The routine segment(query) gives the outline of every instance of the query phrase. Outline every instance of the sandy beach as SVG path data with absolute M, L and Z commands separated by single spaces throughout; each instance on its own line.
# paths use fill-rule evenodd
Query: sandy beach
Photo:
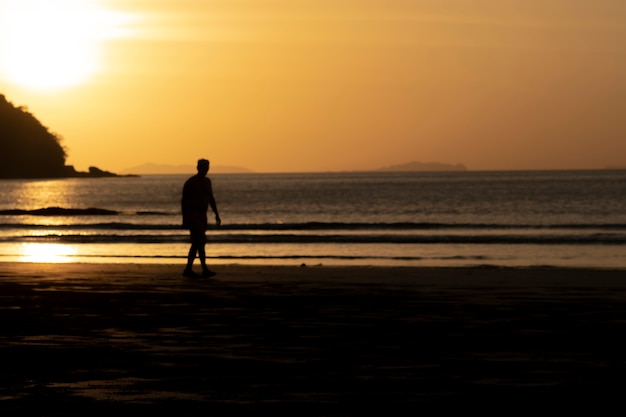
M 42 264 L 4 263 L 0 265 L 0 411 L 1 415 L 77 416 L 135 412 L 169 415 L 221 415 L 234 412 L 280 415 L 402 415 L 432 408 L 445 409 L 513 410 L 538 407 L 571 408 L 621 405 L 626 367 L 626 341 L 626 271 L 544 268 L 433 268 L 214 266 L 219 275 L 211 279 L 183 279 L 180 265 L 92 264 Z

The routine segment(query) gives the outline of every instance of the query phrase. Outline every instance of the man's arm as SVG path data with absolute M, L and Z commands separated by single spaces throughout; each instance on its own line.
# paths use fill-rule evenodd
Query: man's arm
M 182 223 L 183 227 L 188 227 L 188 212 L 189 208 L 188 191 L 188 183 L 187 181 L 184 185 L 181 200 L 181 205 Z
M 216 202 L 213 194 L 211 182 L 209 179 L 208 183 L 208 187 L 209 205 L 211 208 L 215 215 L 215 219 L 218 226 L 221 225 L 221 218 L 220 218 Z

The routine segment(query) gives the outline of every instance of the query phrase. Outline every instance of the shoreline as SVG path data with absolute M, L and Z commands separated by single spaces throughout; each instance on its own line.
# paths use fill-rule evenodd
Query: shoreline
M 234 412 L 257 412 L 281 415 L 345 415 L 383 413 L 472 407 L 486 409 L 551 407 L 574 409 L 583 406 L 609 406 L 621 403 L 621 387 L 626 364 L 622 336 L 626 330 L 626 272 L 616 269 L 533 267 L 395 267 L 210 265 L 219 275 L 210 279 L 183 279 L 181 265 L 147 264 L 52 264 L 0 263 L 0 381 L 0 410 L 3 414 L 35 412 L 39 415 L 108 415 L 112 412 L 166 412 L 186 415 Z
M 111 285 L 118 284 L 117 277 L 124 276 L 127 283 L 152 282 L 156 280 L 170 280 L 174 283 L 181 280 L 206 284 L 212 282 L 255 282 L 260 278 L 279 281 L 335 283 L 340 284 L 345 282 L 362 283 L 378 281 L 382 284 L 395 284 L 420 285 L 424 282 L 457 285 L 461 282 L 495 284 L 516 278 L 521 286 L 533 283 L 557 284 L 567 286 L 576 282 L 586 282 L 590 285 L 599 278 L 603 283 L 607 280 L 614 280 L 619 283 L 623 279 L 626 286 L 626 268 L 615 267 L 534 265 L 502 265 L 492 264 L 460 265 L 389 265 L 367 264 L 318 264 L 296 263 L 292 264 L 272 263 L 226 263 L 206 262 L 210 269 L 218 272 L 218 276 L 209 279 L 201 278 L 196 280 L 182 277 L 185 259 L 181 258 L 177 263 L 170 259 L 154 262 L 144 260 L 136 262 L 132 260 L 111 262 L 74 262 L 0 261 L 0 283 L 7 281 L 36 281 L 41 278 L 43 282 L 69 282 L 78 277 L 86 284 L 90 281 L 95 285 L 106 285 L 109 279 Z M 194 269 L 199 273 L 200 267 L 196 259 Z

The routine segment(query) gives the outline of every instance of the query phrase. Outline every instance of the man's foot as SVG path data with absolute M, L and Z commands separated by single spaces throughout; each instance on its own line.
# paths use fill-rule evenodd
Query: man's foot
M 194 271 L 189 269 L 185 269 L 182 274 L 184 276 L 190 278 L 197 278 L 201 276 L 195 272 Z
M 208 278 L 212 277 L 218 274 L 215 273 L 217 272 L 214 272 L 208 269 L 204 269 L 202 275 L 203 277 Z

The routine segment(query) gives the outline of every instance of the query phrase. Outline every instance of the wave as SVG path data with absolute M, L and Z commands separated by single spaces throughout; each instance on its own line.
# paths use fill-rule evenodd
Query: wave
M 66 224 L 53 224 L 55 225 L 41 224 L 11 223 L 0 223 L 0 230 L 5 229 L 28 230 L 85 230 L 178 230 L 183 229 L 182 225 L 176 224 L 168 224 L 128 223 L 113 222 L 109 223 L 88 223 Z
M 101 208 L 73 208 L 51 207 L 29 210 L 23 209 L 12 209 L 0 210 L 0 215 L 9 216 L 47 216 L 51 217 L 66 216 L 108 216 L 124 214 L 147 215 L 168 215 L 173 213 L 156 212 L 151 211 L 124 212 Z
M 487 223 L 443 223 L 401 222 L 397 223 L 321 222 L 308 222 L 304 223 L 253 223 L 223 224 L 219 227 L 209 226 L 210 230 L 235 231 L 369 231 L 400 231 L 404 230 L 415 231 L 459 230 L 463 231 L 474 230 L 479 231 L 520 230 L 535 230 L 539 231 L 556 230 L 603 230 L 626 231 L 626 224 L 617 223 L 561 224 L 509 224 Z M 82 229 L 105 230 L 173 230 L 184 229 L 182 225 L 177 223 L 147 223 L 113 222 L 58 224 L 57 225 L 6 222 L 0 224 L 0 229 L 36 229 L 77 230 Z M 153 211 L 151 215 L 164 215 Z
M 406 222 L 325 222 L 313 221 L 298 223 L 244 223 L 224 224 L 220 227 L 209 227 L 209 238 L 212 242 L 231 244 L 513 244 L 590 245 L 601 244 L 626 245 L 626 223 L 534 224 Z M 122 212 L 103 208 L 72 208 L 48 207 L 43 209 L 29 210 L 13 209 L 0 211 L 0 242 L 47 241 L 82 243 L 169 243 L 188 242 L 187 232 L 178 221 L 178 214 L 155 211 Z M 60 217 L 53 220 L 32 219 L 27 216 Z M 119 221 L 97 221 L 112 216 L 118 216 Z M 57 221 L 61 224 L 46 224 Z
M 626 245 L 626 233 L 557 234 L 495 234 L 483 235 L 479 234 L 463 235 L 446 234 L 434 235 L 388 234 L 237 234 L 225 233 L 213 234 L 209 233 L 208 238 L 211 243 L 228 244 L 336 244 L 344 245 L 351 244 L 393 244 L 397 245 L 416 244 L 522 244 L 545 245 L 599 245 L 603 244 L 618 245 Z M 155 243 L 180 243 L 189 241 L 186 233 L 168 234 L 51 234 L 35 235 L 10 235 L 0 236 L 0 242 L 49 242 L 72 243 L 134 243 L 138 244 Z
M 213 255 L 207 254 L 206 258 L 210 260 L 236 261 L 257 260 L 265 261 L 278 260 L 337 260 L 356 261 L 361 260 L 374 261 L 378 260 L 403 261 L 417 261 L 430 260 L 453 261 L 481 261 L 488 260 L 490 257 L 482 256 L 432 256 L 428 257 L 420 256 L 383 256 L 361 255 L 342 255 L 330 254 L 308 255 L 304 254 L 292 255 Z M 159 255 L 107 253 L 101 253 L 97 254 L 71 254 L 63 255 L 64 258 L 79 258 L 84 259 L 95 258 L 100 259 L 105 258 L 128 259 L 146 259 L 150 260 L 161 259 L 187 259 L 187 254 L 177 254 Z M 13 254 L 1 253 L 0 258 L 16 256 Z

